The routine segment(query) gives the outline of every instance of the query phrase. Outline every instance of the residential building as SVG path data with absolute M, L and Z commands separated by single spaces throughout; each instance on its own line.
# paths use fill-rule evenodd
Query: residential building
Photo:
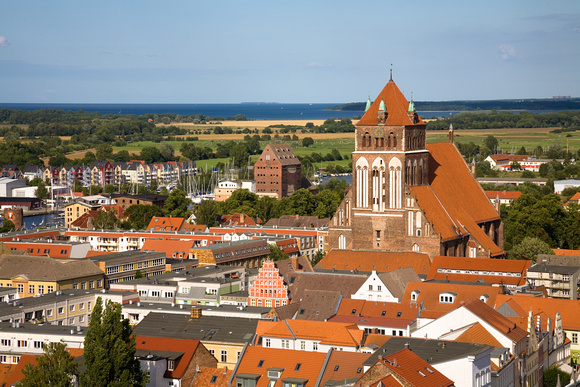
M 207 246 L 198 247 L 193 249 L 194 259 L 198 260 L 200 265 L 211 265 L 220 264 L 240 266 L 245 266 L 249 268 L 256 268 L 260 267 L 263 261 L 268 258 L 270 251 L 269 246 L 265 239 L 257 239 L 253 240 L 242 240 L 235 242 L 218 243 Z
M 506 191 L 486 190 L 485 193 L 488 198 L 494 205 L 498 206 L 503 204 L 507 206 L 511 205 L 512 202 L 517 199 L 522 195 L 522 191 Z
M 64 329 L 60 325 L 20 323 L 14 322 L 0 322 L 0 364 L 16 364 L 22 355 L 30 355 L 39 356 L 43 354 L 43 350 L 46 345 L 50 343 L 60 342 L 70 349 L 83 349 L 87 328 L 79 326 Z
M 421 280 L 411 267 L 404 268 L 385 273 L 377 273 L 374 269 L 365 282 L 351 298 L 355 299 L 384 302 L 399 302 L 403 296 L 406 287 L 408 282 L 417 281 Z
M 526 284 L 527 271 L 533 262 L 524 260 L 502 260 L 487 258 L 469 258 L 455 259 L 455 257 L 435 256 L 427 276 L 427 280 L 473 282 L 480 282 L 501 285 L 512 289 Z
M 549 297 L 575 300 L 579 299 L 578 293 L 580 282 L 580 256 L 570 255 L 550 255 L 540 254 L 537 258 L 537 263 L 529 267 L 527 271 L 527 279 L 530 285 L 534 287 L 539 287 L 544 286 Z
M 249 293 L 247 303 L 252 306 L 276 307 L 283 306 L 289 303 L 289 296 L 288 287 L 278 269 L 273 261 L 269 259 L 266 259 L 259 270 L 258 276 L 250 286 L 247 293 Z
M 284 386 L 300 387 L 319 386 L 337 386 L 335 383 L 347 380 L 355 380 L 362 375 L 362 363 L 369 355 L 359 353 L 343 352 L 330 349 L 326 353 L 259 347 L 261 346 L 248 346 L 244 351 L 227 386 L 257 387 Z
M 503 257 L 503 226 L 499 215 L 489 201 L 481 187 L 473 178 L 465 161 L 453 143 L 453 131 L 449 132 L 449 143 L 434 143 L 427 145 L 425 139 L 425 123 L 416 113 L 413 101 L 408 102 L 391 78 L 373 103 L 368 102 L 368 108 L 362 118 L 355 126 L 355 150 L 353 154 L 353 183 L 330 222 L 328 235 L 330 247 L 339 249 L 426 252 L 431 257 L 438 255 L 465 257 Z
M 104 285 L 104 276 L 101 270 L 94 263 L 87 259 L 57 259 L 46 256 L 34 256 L 3 254 L 0 257 L 0 286 L 17 288 L 20 298 L 28 297 L 45 294 L 61 290 L 74 289 L 102 289 Z
M 200 341 L 218 361 L 218 367 L 234 368 L 245 346 L 253 342 L 258 321 L 254 319 L 229 317 L 205 316 L 200 308 L 191 308 L 190 315 L 186 316 L 176 314 L 150 313 L 134 328 L 134 333 L 138 336 L 145 336 L 167 338 L 176 338 Z
M 182 227 L 184 223 L 185 219 L 180 217 L 161 217 L 155 216 L 151 218 L 151 219 L 149 224 L 146 229 L 148 231 L 152 230 L 155 231 L 179 231 Z
M 267 145 L 262 153 L 254 165 L 254 177 L 256 184 L 256 193 L 260 195 L 273 193 L 277 195 L 278 199 L 289 196 L 296 191 L 302 188 L 301 179 L 301 163 L 287 143 L 274 144 L 272 143 Z
M 239 189 L 248 189 L 249 192 L 256 193 L 256 185 L 254 181 L 231 180 L 227 179 L 219 182 L 214 190 L 215 201 L 221 202 L 227 200 L 231 196 L 233 192 Z
M 53 258 L 74 258 L 78 259 L 82 258 L 86 258 L 87 254 L 90 249 L 90 244 L 79 242 L 55 241 L 51 239 L 45 240 L 38 239 L 40 240 L 25 240 L 0 242 L 4 244 L 11 252 L 20 251 L 26 252 L 28 255 L 37 256 L 49 256 Z
M 214 368 L 218 365 L 216 359 L 199 340 L 190 340 L 175 338 L 163 338 L 140 336 L 135 337 L 136 347 L 136 356 L 139 360 L 141 364 L 141 369 L 149 372 L 149 381 L 146 386 L 191 386 L 197 375 L 197 371 L 201 366 Z
M 147 205 L 155 205 L 162 208 L 167 197 L 166 195 L 148 194 L 138 194 L 134 195 L 130 194 L 113 194 L 112 197 L 116 200 L 116 204 L 120 205 L 125 211 L 132 205 L 138 204 Z
M 554 181 L 554 193 L 559 194 L 561 194 L 564 189 L 569 188 L 575 188 L 580 187 L 580 179 L 566 179 L 564 180 L 558 180 Z

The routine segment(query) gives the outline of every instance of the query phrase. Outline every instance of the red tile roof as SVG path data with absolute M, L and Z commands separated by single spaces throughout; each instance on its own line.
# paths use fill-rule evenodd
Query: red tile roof
M 485 248 L 490 251 L 491 255 L 503 255 L 504 251 L 491 240 L 486 233 L 481 230 L 480 223 L 499 220 L 499 216 L 476 180 L 470 175 L 468 167 L 461 155 L 453 144 L 445 143 L 432 143 L 427 146 L 430 155 L 429 166 L 429 186 L 414 186 L 410 188 L 418 203 L 443 239 L 453 239 L 467 232 Z
M 559 299 L 539 297 L 534 297 L 523 295 L 499 295 L 496 300 L 495 309 L 499 308 L 502 304 L 507 303 L 519 316 L 519 318 L 509 318 L 527 330 L 527 324 L 528 314 L 531 309 L 534 316 L 540 316 L 545 330 L 547 319 L 550 318 L 552 323 L 552 327 L 555 327 L 556 315 L 559 312 L 561 316 L 563 328 L 567 330 L 580 330 L 580 300 Z
M 315 384 L 322 368 L 327 355 L 326 353 L 319 352 L 301 351 L 284 349 L 266 348 L 258 346 L 247 347 L 236 371 L 236 375 L 243 374 L 263 375 L 257 380 L 256 387 L 264 387 L 268 386 L 269 380 L 267 377 L 267 372 L 269 368 L 283 368 L 281 379 L 290 378 L 308 379 L 307 386 Z
M 190 387 L 213 387 L 226 386 L 233 371 L 227 368 L 219 368 L 199 367 L 199 372 L 197 372 L 193 383 Z
M 474 258 L 435 256 L 426 279 L 458 281 L 476 282 L 482 279 L 486 283 L 492 283 L 519 286 L 526 283 L 526 273 L 532 262 L 523 260 L 511 260 L 487 258 Z
M 443 282 L 434 282 L 426 281 L 424 282 L 408 282 L 405 293 L 400 304 L 415 304 L 419 305 L 423 304 L 424 309 L 420 312 L 420 317 L 435 319 L 459 307 L 463 303 L 478 299 L 483 296 L 488 296 L 487 301 L 487 305 L 494 305 L 500 288 L 496 286 L 491 286 L 463 284 Z M 455 293 L 454 302 L 440 302 L 440 295 L 444 293 Z M 415 290 L 417 294 L 416 301 L 411 301 L 411 295 Z
M 407 386 L 415 386 L 420 387 L 427 386 L 431 387 L 446 386 L 453 386 L 454 382 L 441 373 L 435 368 L 410 350 L 406 348 L 378 361 L 382 362 L 389 370 L 405 381 Z
M 522 195 L 522 192 L 518 191 L 506 191 L 486 190 L 485 192 L 486 196 L 490 199 L 497 199 L 495 198 L 514 200 L 518 198 Z
M 180 254 L 181 254 L 183 258 L 187 258 L 189 256 L 191 249 L 195 246 L 195 241 L 191 240 L 176 240 L 146 239 L 140 251 L 147 251 L 164 252 L 167 258 L 179 258 Z
M 555 255 L 563 255 L 580 256 L 580 250 L 561 249 L 551 249 L 553 250 Z
M 168 338 L 162 338 L 142 336 L 136 336 L 136 348 L 141 350 L 162 351 L 182 352 L 183 354 L 181 358 L 177 363 L 173 371 L 166 371 L 164 377 L 169 378 L 181 379 L 189 365 L 194 354 L 200 344 L 199 340 L 172 339 Z
M 154 216 L 151 220 L 149 224 L 146 229 L 147 231 L 151 230 L 162 231 L 176 231 L 180 230 L 183 223 L 185 219 L 180 217 L 160 217 Z
M 387 113 L 387 118 L 386 125 L 414 125 L 407 113 L 409 107 L 409 103 L 404 96 L 395 83 L 391 79 L 385 86 L 376 98 L 368 110 L 356 125 L 367 125 L 371 126 L 378 125 L 378 113 L 381 101 L 384 101 Z M 417 125 L 424 125 L 425 123 L 418 117 Z
M 427 274 L 431 264 L 428 254 L 415 252 L 398 252 L 376 251 L 352 250 L 331 250 L 316 266 L 326 269 L 368 271 L 376 270 L 378 272 L 388 272 L 408 267 L 412 267 L 417 274 Z
M 527 336 L 528 332 L 514 323 L 491 307 L 478 299 L 474 299 L 465 303 L 464 307 L 505 335 L 507 337 L 514 342 L 518 342 Z
M 490 332 L 485 329 L 481 323 L 477 322 L 465 328 L 464 331 L 453 341 L 472 343 L 477 343 L 490 345 L 496 347 L 504 347 Z M 441 339 L 446 339 L 446 335 L 442 335 Z
M 355 347 L 360 344 L 362 337 L 362 332 L 356 325 L 352 324 L 317 321 L 288 319 L 283 321 L 278 322 L 269 329 L 262 332 L 262 337 L 295 338 L 301 338 L 315 340 L 320 340 L 322 344 L 349 346 Z

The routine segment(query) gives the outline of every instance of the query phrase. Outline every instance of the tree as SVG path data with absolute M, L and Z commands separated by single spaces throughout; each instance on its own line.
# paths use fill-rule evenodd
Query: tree
M 162 162 L 164 161 L 163 157 L 160 151 L 157 147 L 153 146 L 145 146 L 147 147 L 143 147 L 140 153 L 140 159 L 144 160 L 147 164 Z
M 308 147 L 314 144 L 314 142 L 313 138 L 309 137 L 304 137 L 302 141 L 302 145 L 305 147 Z
M 174 156 L 174 149 L 172 145 L 168 143 L 164 142 L 160 144 L 160 146 L 159 150 L 165 162 L 166 161 L 173 161 L 175 157 Z
M 209 227 L 212 227 L 216 225 L 218 216 L 221 215 L 218 207 L 218 203 L 212 200 L 206 200 L 201 203 L 197 208 L 196 221 L 197 224 L 205 225 Z
M 94 229 L 100 229 L 107 230 L 116 229 L 118 220 L 114 209 L 110 208 L 106 210 L 102 209 L 98 211 L 95 217 L 92 222 Z
M 514 171 L 518 171 L 522 169 L 522 168 L 519 162 L 517 161 L 513 161 L 510 165 L 510 169 Z
M 498 142 L 497 138 L 492 135 L 488 135 L 484 140 L 484 144 L 493 154 L 497 153 Z
M 135 273 L 134 279 L 137 279 L 144 278 L 144 276 L 140 270 L 138 269 Z
M 112 158 L 113 150 L 112 146 L 110 144 L 106 143 L 100 143 L 96 148 L 96 158 L 100 160 L 109 160 Z
M 26 376 L 21 380 L 19 385 L 24 387 L 43 386 L 53 386 L 64 387 L 73 386 L 72 378 L 77 375 L 77 364 L 71 354 L 66 351 L 66 345 L 60 342 L 52 342 L 45 345 L 42 356 L 37 356 L 37 365 L 27 364 L 21 372 Z
M 186 195 L 184 191 L 177 189 L 171 191 L 168 197 L 165 201 L 163 210 L 166 216 L 181 217 L 186 217 L 190 214 L 189 207 L 192 202 Z
M 35 194 L 36 197 L 40 199 L 48 199 L 49 197 L 49 191 L 44 183 L 45 182 L 39 181 L 37 187 Z
M 328 218 L 332 217 L 335 213 L 337 208 L 341 201 L 339 194 L 331 190 L 324 190 L 315 196 L 316 204 L 317 206 L 313 214 L 319 218 Z
M 560 370 L 557 366 L 553 366 L 544 371 L 543 380 L 543 386 L 548 387 L 553 387 L 557 386 L 558 376 L 560 377 L 560 386 L 567 386 L 570 382 L 570 375 L 564 371 Z
M 527 237 L 522 240 L 522 242 L 512 248 L 509 252 L 508 257 L 509 259 L 526 260 L 531 260 L 535 263 L 538 255 L 539 254 L 554 254 L 553 250 L 550 247 L 547 243 L 543 241 L 538 238 L 531 237 Z
M 141 371 L 139 360 L 135 358 L 136 349 L 135 344 L 135 337 L 127 319 L 121 319 L 121 305 L 107 300 L 103 308 L 102 298 L 98 296 L 93 310 L 84 343 L 85 373 L 81 375 L 81 386 L 145 386 L 149 379 L 146 372 Z
M 315 266 L 323 259 L 326 254 L 324 251 L 318 250 L 314 257 L 313 257 L 311 261 L 311 265 L 314 267 Z
M 125 214 L 129 219 L 123 223 L 123 228 L 129 229 L 142 230 L 146 229 L 153 216 L 163 216 L 163 210 L 157 206 L 153 205 L 145 205 L 140 204 L 136 205 L 132 205 L 126 209 Z
M 270 245 L 269 243 L 270 251 L 269 257 L 274 261 L 275 261 L 287 259 L 290 257 L 286 254 L 281 252 L 281 250 L 277 245 L 276 243 L 271 243 Z
M 15 225 L 12 221 L 8 219 L 4 219 L 2 226 L 0 226 L 0 233 L 4 233 L 8 232 L 16 230 L 15 229 Z

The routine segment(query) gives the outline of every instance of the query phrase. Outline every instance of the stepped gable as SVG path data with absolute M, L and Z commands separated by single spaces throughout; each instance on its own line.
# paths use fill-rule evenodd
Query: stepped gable
M 378 115 L 381 101 L 384 102 L 388 116 L 387 117 L 386 125 L 426 125 L 417 114 L 415 124 L 409 117 L 407 112 L 409 107 L 409 103 L 406 99 L 393 80 L 391 79 L 385 86 L 369 109 L 365 113 L 361 119 L 356 125 L 366 125 L 373 126 L 379 124 Z

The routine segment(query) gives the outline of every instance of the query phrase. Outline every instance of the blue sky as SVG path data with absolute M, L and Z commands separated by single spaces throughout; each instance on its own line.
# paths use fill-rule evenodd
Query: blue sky
M 93 1 L 0 0 L 0 102 L 109 103 L 158 103 L 319 102 L 339 103 L 364 100 L 376 96 L 388 80 L 391 63 L 395 81 L 408 98 L 423 101 L 472 99 L 543 98 L 559 95 L 580 96 L 580 0 L 447 1 L 300 1 L 194 1 L 103 0 Z

